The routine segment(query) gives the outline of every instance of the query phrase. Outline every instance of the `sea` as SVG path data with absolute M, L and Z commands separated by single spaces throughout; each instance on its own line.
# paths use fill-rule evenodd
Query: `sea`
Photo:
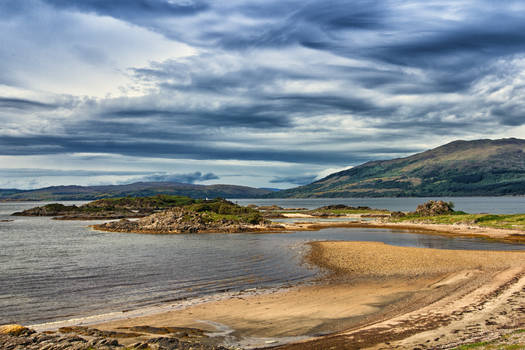
M 304 257 L 308 250 L 306 242 L 320 240 L 374 241 L 400 246 L 446 249 L 525 250 L 525 245 L 497 243 L 474 239 L 419 234 L 403 230 L 356 228 L 330 228 L 317 231 L 303 231 L 291 233 L 261 234 L 193 234 L 166 235 L 107 233 L 92 230 L 89 226 L 101 221 L 60 221 L 45 217 L 12 217 L 12 213 L 45 204 L 41 202 L 0 202 L 0 323 L 20 323 L 28 325 L 43 325 L 63 320 L 87 318 L 116 311 L 138 310 L 183 303 L 206 296 L 243 291 L 260 291 L 311 282 L 325 272 L 305 263 Z M 236 203 L 263 205 L 275 204 L 284 207 L 314 208 L 330 204 L 341 204 L 398 210 L 411 210 L 428 198 L 376 198 L 350 199 L 233 199 Z M 475 197 L 471 198 L 438 198 L 454 202 L 457 210 L 475 213 L 514 213 L 525 212 L 525 197 Z M 66 204 L 81 204 L 84 202 L 60 202 Z

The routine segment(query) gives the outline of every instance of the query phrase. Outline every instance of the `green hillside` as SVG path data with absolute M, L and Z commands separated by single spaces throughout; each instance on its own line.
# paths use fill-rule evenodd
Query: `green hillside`
M 525 140 L 510 138 L 512 139 L 461 141 L 455 141 L 428 151 L 416 154 L 408 157 L 381 161 L 372 161 L 347 170 L 332 174 L 311 184 L 271 194 L 274 198 L 299 197 L 360 197 L 435 196 L 478 196 L 525 195 Z

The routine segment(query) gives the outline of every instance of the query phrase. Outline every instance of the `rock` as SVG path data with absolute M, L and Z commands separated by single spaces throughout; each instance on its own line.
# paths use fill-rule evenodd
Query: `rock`
M 102 331 L 94 328 L 90 328 L 82 326 L 72 326 L 70 327 L 63 327 L 59 328 L 59 332 L 67 334 L 69 333 L 73 333 L 81 335 L 102 338 L 130 338 L 140 336 L 140 334 L 136 333 L 119 332 L 111 331 Z
M 175 338 L 159 337 L 157 338 L 153 338 L 148 340 L 147 343 L 150 344 L 156 344 L 168 350 L 174 350 L 179 348 L 179 340 Z
M 413 214 L 424 216 L 432 216 L 448 214 L 453 213 L 454 204 L 451 202 L 447 202 L 439 200 L 437 201 L 431 200 L 419 205 Z
M 11 215 L 18 216 L 52 216 L 65 215 L 69 214 L 78 210 L 78 207 L 74 205 L 68 206 L 61 204 L 57 203 L 48 204 L 40 207 L 37 207 L 20 212 L 17 212 Z
M 283 208 L 274 204 L 275 205 L 263 206 L 259 206 L 258 209 L 261 210 L 266 210 L 264 211 L 273 210 L 282 210 Z
M 66 338 L 66 341 L 70 343 L 77 342 L 86 343 L 87 341 L 83 338 L 76 336 L 71 336 Z
M 162 337 L 152 338 L 146 341 L 144 340 L 129 347 L 125 347 L 119 344 L 118 340 L 103 337 L 99 337 L 89 340 L 75 334 L 69 334 L 65 335 L 37 333 L 20 325 L 7 325 L 0 328 L 6 333 L 0 333 L 0 349 L 5 350 L 60 350 L 64 349 L 73 350 L 97 350 L 150 349 L 167 350 L 171 349 L 184 350 L 194 349 L 207 350 L 228 350 L 228 348 L 204 343 L 201 343 L 201 340 L 193 339 L 191 341 L 181 340 L 174 337 Z M 77 331 L 89 332 L 92 330 L 84 327 L 78 327 Z M 166 327 L 167 330 L 172 331 L 182 330 L 183 328 L 173 327 Z M 191 330 L 198 333 L 203 331 L 195 329 L 184 329 Z M 94 331 L 102 332 L 95 329 L 91 329 Z M 110 333 L 119 333 L 117 332 L 107 332 Z
M 15 336 L 26 335 L 30 334 L 35 333 L 35 331 L 21 325 L 17 324 L 7 324 L 9 325 L 4 325 L 0 326 L 0 334 L 3 334 Z

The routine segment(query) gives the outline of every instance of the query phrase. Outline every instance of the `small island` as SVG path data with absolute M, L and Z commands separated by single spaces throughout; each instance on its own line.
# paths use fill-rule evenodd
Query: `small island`
M 174 207 L 197 203 L 203 200 L 193 199 L 185 196 L 165 195 L 157 195 L 146 197 L 130 197 L 106 198 L 93 201 L 79 206 L 75 205 L 65 205 L 58 203 L 53 203 L 33 208 L 20 212 L 13 213 L 12 216 L 49 216 L 59 220 L 95 220 L 106 219 L 137 218 L 144 217 L 163 210 Z
M 273 223 L 267 219 L 256 209 L 240 206 L 224 199 L 216 199 L 212 200 L 195 200 L 186 204 L 161 211 L 134 221 L 125 219 L 92 226 L 94 229 L 112 232 L 152 233 L 159 234 L 186 233 L 234 233 L 284 230 L 284 226 Z

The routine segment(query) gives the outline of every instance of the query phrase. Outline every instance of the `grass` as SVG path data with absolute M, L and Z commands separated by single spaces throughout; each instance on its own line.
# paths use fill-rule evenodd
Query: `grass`
M 195 220 L 194 216 L 197 215 L 201 217 L 206 223 L 215 223 L 225 221 L 241 224 L 257 224 L 264 220 L 259 211 L 248 207 L 243 207 L 223 199 L 213 199 L 215 200 L 201 201 L 181 206 L 187 210 L 188 214 L 183 217 L 183 221 L 189 223 Z
M 478 348 L 484 346 L 491 344 L 490 342 L 476 342 L 478 343 L 473 343 L 469 344 L 461 345 L 458 347 L 454 348 L 454 350 L 465 350 Z
M 432 216 L 426 216 L 408 215 L 404 217 L 396 218 L 391 218 L 391 222 L 411 222 L 437 224 L 461 224 L 474 225 L 482 227 L 498 228 L 503 229 L 513 229 L 525 231 L 525 214 L 468 214 L 461 212 L 456 212 L 452 214 Z
M 499 349 L 502 350 L 525 350 L 525 344 L 521 342 L 519 338 L 519 334 L 525 333 L 525 329 L 520 329 L 504 335 L 497 339 L 490 341 L 478 342 L 467 344 L 463 344 L 453 349 L 456 350 L 480 349 L 493 350 Z M 518 338 L 514 338 L 514 336 L 518 336 Z

